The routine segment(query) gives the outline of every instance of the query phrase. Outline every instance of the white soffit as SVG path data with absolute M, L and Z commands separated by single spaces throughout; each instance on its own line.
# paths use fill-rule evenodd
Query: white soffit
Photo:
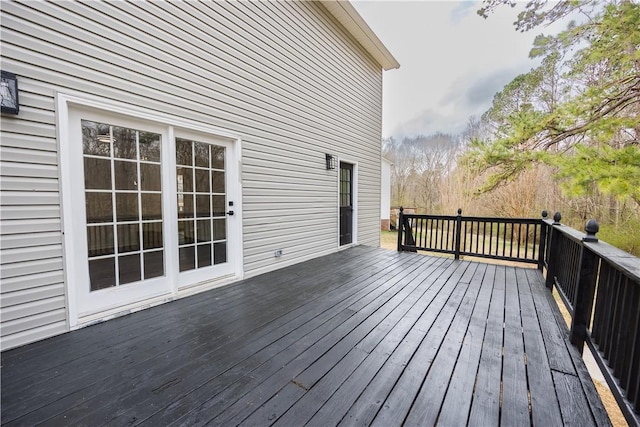
M 398 68 L 401 66 L 393 56 L 378 38 L 368 25 L 351 4 L 345 0 L 319 0 L 322 4 L 349 33 L 372 55 L 385 71 Z

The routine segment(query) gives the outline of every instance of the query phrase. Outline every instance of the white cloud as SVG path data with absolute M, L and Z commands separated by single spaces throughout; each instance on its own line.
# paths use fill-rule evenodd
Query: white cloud
M 477 15 L 476 10 L 481 6 L 481 2 L 423 1 L 419 2 L 385 1 L 380 2 L 354 1 L 354 6 L 373 30 L 401 64 L 401 69 L 384 72 L 383 109 L 383 136 L 410 135 L 416 133 L 428 134 L 437 131 L 452 133 L 461 131 L 470 115 L 479 115 L 489 107 L 494 94 L 519 73 L 525 72 L 536 64 L 527 57 L 536 33 L 517 33 L 512 25 L 517 13 L 508 7 L 500 8 L 486 20 Z

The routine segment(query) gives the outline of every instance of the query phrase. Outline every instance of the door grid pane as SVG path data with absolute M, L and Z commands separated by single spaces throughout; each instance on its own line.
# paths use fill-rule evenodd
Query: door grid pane
M 163 243 L 161 161 L 160 149 L 161 135 L 108 124 L 82 120 L 84 178 L 90 290 L 95 291 L 165 275 Z
M 187 271 L 227 262 L 226 243 L 227 239 L 226 228 L 226 218 L 225 151 L 225 147 L 181 138 L 176 138 L 176 163 L 179 257 L 180 271 Z

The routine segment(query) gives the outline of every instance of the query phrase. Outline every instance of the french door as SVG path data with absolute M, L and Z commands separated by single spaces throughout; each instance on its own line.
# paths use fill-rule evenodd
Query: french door
M 176 266 L 179 272 L 178 285 L 182 287 L 193 285 L 212 277 L 219 277 L 232 274 L 234 264 L 230 259 L 229 226 L 236 221 L 234 201 L 229 196 L 230 177 L 229 162 L 231 144 L 220 140 L 210 139 L 183 131 L 177 131 L 175 139 L 175 155 L 178 262 Z
M 173 296 L 190 287 L 234 275 L 238 259 L 238 242 L 241 238 L 241 230 L 233 198 L 239 182 L 232 140 L 152 122 L 90 110 L 72 109 L 69 113 L 69 146 L 63 166 L 75 169 L 68 174 L 72 179 L 63 180 L 63 190 L 69 193 L 70 205 L 65 207 L 65 215 L 71 215 L 73 225 L 68 237 L 67 261 L 69 286 L 76 296 L 78 318 L 105 315 L 126 307 L 140 306 L 147 302 Z

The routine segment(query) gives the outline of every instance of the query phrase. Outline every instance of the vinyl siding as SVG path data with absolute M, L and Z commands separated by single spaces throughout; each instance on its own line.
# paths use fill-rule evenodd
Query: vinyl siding
M 338 250 L 337 171 L 325 171 L 324 153 L 358 162 L 358 243 L 378 246 L 380 192 L 381 66 L 316 2 L 64 2 L 58 3 L 2 1 L 2 68 L 18 74 L 21 104 L 19 117 L 2 115 L 1 174 L 2 208 L 0 236 L 2 260 L 2 348 L 9 348 L 67 330 L 61 218 L 61 205 L 56 133 L 55 92 L 93 95 L 208 124 L 242 135 L 243 235 L 245 276 L 251 276 Z M 274 250 L 283 249 L 284 257 L 274 258 Z

